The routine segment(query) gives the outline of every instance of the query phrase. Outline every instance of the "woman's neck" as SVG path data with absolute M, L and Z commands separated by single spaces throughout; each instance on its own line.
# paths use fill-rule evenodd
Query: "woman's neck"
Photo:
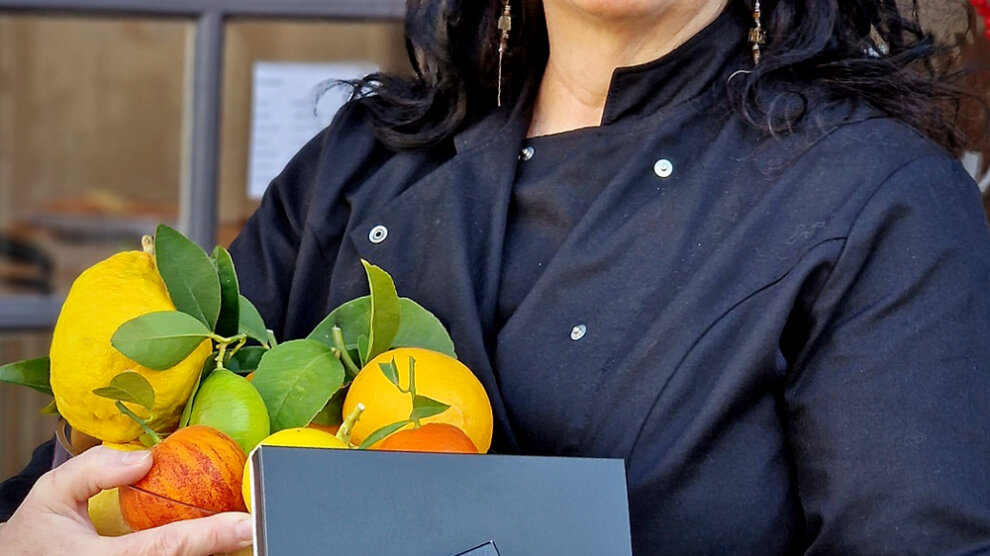
M 528 136 L 532 137 L 600 125 L 612 75 L 616 68 L 642 64 L 666 55 L 695 35 L 718 17 L 729 0 L 653 0 L 649 9 L 633 10 L 608 5 L 611 0 L 545 0 L 545 6 L 550 52 L 548 61 L 536 99 Z M 575 5 L 603 3 L 604 7 L 593 10 Z

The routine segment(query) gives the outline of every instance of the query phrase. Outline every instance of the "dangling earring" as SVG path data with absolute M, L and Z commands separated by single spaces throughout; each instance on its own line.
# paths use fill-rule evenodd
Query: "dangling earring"
M 753 56 L 755 65 L 760 64 L 761 54 L 761 46 L 766 43 L 766 30 L 762 27 L 761 16 L 761 5 L 760 0 L 756 0 L 753 11 L 753 16 L 755 23 L 755 27 L 750 30 L 749 35 L 749 40 L 752 45 Z
M 890 51 L 890 46 L 874 23 L 871 27 L 869 38 L 872 44 L 866 48 L 866 54 L 877 59 L 889 55 Z
M 503 58 L 508 46 L 509 33 L 512 27 L 511 16 L 511 8 L 509 0 L 506 0 L 504 6 L 502 15 L 498 18 L 497 27 L 500 32 L 500 37 L 498 51 L 498 72 L 497 95 L 497 106 L 501 108 L 503 73 Z

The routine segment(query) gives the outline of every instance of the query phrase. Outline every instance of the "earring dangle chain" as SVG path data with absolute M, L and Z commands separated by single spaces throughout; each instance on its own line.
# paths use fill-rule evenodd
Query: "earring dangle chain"
M 498 18 L 497 27 L 500 33 L 498 52 L 498 71 L 497 94 L 497 106 L 501 108 L 502 102 L 503 64 L 503 58 L 508 46 L 509 33 L 512 27 L 511 14 L 511 8 L 509 0 L 506 0 L 504 5 L 502 15 Z
M 766 43 L 766 32 L 762 25 L 762 16 L 760 0 L 756 0 L 753 11 L 753 18 L 756 26 L 749 31 L 749 40 L 752 45 L 753 56 L 755 65 L 760 64 L 761 54 L 761 46 Z

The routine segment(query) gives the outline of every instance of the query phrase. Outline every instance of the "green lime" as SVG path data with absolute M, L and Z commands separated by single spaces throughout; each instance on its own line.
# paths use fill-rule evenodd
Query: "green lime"
M 189 425 L 205 425 L 219 430 L 227 434 L 237 442 L 247 453 L 270 434 L 270 422 L 266 405 L 257 390 L 244 378 L 228 370 L 218 370 L 211 373 L 202 383 L 193 403 Z

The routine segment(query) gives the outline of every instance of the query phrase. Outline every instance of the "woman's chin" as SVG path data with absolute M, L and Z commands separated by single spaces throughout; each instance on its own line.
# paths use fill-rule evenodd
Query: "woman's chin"
M 604 20 L 614 20 L 637 19 L 647 17 L 655 17 L 674 5 L 678 4 L 676 0 L 545 0 L 546 3 L 561 2 L 576 10 L 583 12 L 590 16 Z

